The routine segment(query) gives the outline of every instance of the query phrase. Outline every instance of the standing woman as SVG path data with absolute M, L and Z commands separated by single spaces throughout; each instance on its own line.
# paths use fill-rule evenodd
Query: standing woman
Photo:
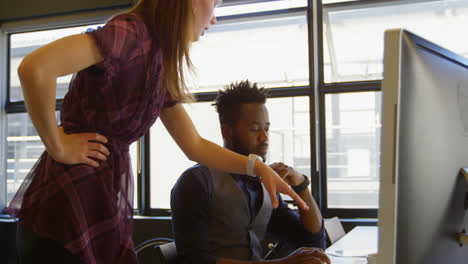
M 247 157 L 227 150 L 201 137 L 181 104 L 190 98 L 184 82 L 183 65 L 185 61 L 190 68 L 189 48 L 192 42 L 198 39 L 210 25 L 215 24 L 214 8 L 221 0 L 140 0 L 132 10 L 114 17 L 104 26 L 96 30 L 63 38 L 38 49 L 25 57 L 18 70 L 29 115 L 46 149 L 21 186 L 7 210 L 9 214 L 19 218 L 17 244 L 21 263 L 136 263 L 136 258 L 132 241 L 133 187 L 128 149 L 130 144 L 145 134 L 159 116 L 167 130 L 189 159 L 207 166 L 233 173 L 246 174 Z M 276 190 L 288 194 L 300 203 L 301 208 L 307 206 L 274 171 L 261 161 L 255 160 L 253 172 L 261 177 L 272 198 L 273 204 L 277 207 Z M 61 107 L 60 127 L 55 117 L 56 78 L 71 73 L 76 73 Z

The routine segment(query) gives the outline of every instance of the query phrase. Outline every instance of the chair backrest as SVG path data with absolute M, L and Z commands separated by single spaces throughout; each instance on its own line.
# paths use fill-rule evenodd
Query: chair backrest
M 162 264 L 176 264 L 177 262 L 177 254 L 175 242 L 170 242 L 172 243 L 168 243 L 156 246 L 155 249 L 159 257 Z
M 332 244 L 334 243 L 346 234 L 342 225 L 338 217 L 334 217 L 332 218 L 324 221 L 324 227 L 330 242 Z
M 138 259 L 138 263 L 143 264 L 149 263 L 153 264 L 170 263 L 173 263 L 166 261 L 166 259 L 162 254 L 158 246 L 165 244 L 173 244 L 174 240 L 170 238 L 154 238 L 145 241 L 135 247 L 135 251 Z

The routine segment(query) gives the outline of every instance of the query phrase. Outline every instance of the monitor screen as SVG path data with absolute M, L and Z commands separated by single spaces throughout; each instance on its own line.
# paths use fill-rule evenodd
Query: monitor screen
M 401 29 L 387 30 L 385 36 L 382 117 L 381 179 L 380 205 L 378 214 L 379 220 L 379 250 L 377 258 L 377 264 L 397 263 L 402 264 L 468 263 L 468 245 L 460 246 L 456 239 L 456 234 L 464 229 L 468 229 L 468 217 L 464 208 L 465 193 L 468 192 L 468 185 L 460 172 L 461 168 L 468 167 L 468 60 L 411 33 Z

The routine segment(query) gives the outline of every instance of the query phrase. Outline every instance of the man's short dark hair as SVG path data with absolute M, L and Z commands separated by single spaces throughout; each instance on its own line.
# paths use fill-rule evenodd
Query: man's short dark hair
M 213 104 L 217 110 L 221 124 L 233 125 L 237 122 L 239 117 L 238 113 L 240 108 L 242 104 L 253 103 L 258 103 L 265 104 L 268 95 L 268 91 L 264 88 L 258 88 L 257 83 L 252 83 L 247 80 L 226 85 L 224 90 L 219 90 L 218 94 Z

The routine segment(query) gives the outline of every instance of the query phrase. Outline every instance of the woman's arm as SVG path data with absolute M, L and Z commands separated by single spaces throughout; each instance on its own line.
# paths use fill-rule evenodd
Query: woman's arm
M 246 169 L 247 157 L 231 151 L 202 138 L 198 133 L 190 118 L 181 104 L 176 104 L 175 106 L 163 109 L 161 113 L 160 117 L 164 125 L 175 141 L 189 159 L 197 162 L 203 164 L 208 167 L 232 173 L 242 174 L 246 174 Z M 277 191 L 288 195 L 296 201 L 300 207 L 306 209 L 308 208 L 304 201 L 267 165 L 257 160 L 254 167 L 255 174 L 261 176 L 264 184 L 270 195 L 273 206 L 276 208 L 278 205 L 276 194 Z
M 102 144 L 89 142 L 91 140 L 105 143 L 108 139 L 96 133 L 88 133 L 69 135 L 65 134 L 57 125 L 55 114 L 56 98 L 56 81 L 57 77 L 77 72 L 87 67 L 103 60 L 92 38 L 85 34 L 78 34 L 60 39 L 38 49 L 26 56 L 18 68 L 18 73 L 22 86 L 26 108 L 37 131 L 49 154 L 57 161 L 69 164 L 84 163 L 97 167 L 99 163 L 89 158 L 90 156 L 104 161 L 109 152 Z

